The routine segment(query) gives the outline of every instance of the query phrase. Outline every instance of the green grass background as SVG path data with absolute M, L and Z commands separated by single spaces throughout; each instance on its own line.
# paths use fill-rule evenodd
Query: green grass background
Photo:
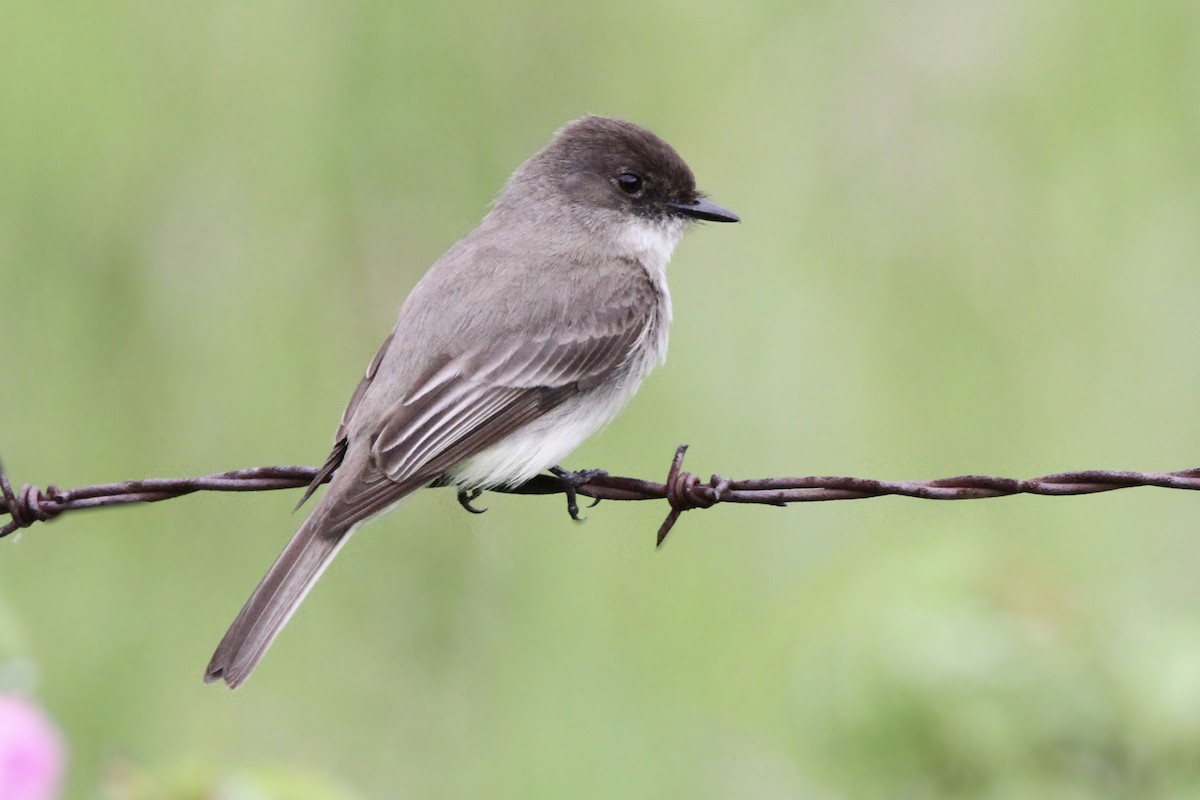
M 704 475 L 850 474 L 899 480 L 977 472 L 1024 476 L 1075 468 L 1170 470 L 1200 463 L 1200 364 L 1200 7 L 1190 2 L 972 2 L 554 3 L 230 2 L 59 4 L 13 0 L 0 25 L 0 449 L 15 481 L 65 485 L 323 460 L 342 405 L 422 270 L 477 221 L 511 170 L 568 120 L 588 111 L 625 117 L 652 128 L 682 151 L 713 198 L 743 215 L 742 226 L 700 226 L 680 245 L 670 271 L 676 315 L 671 356 L 618 423 L 579 450 L 570 465 L 660 478 L 677 443 L 691 442 L 688 466 Z M 197 496 L 155 506 L 74 515 L 0 544 L 0 686 L 31 689 L 66 731 L 70 798 L 694 797 L 699 798 L 1186 798 L 1200 793 L 1200 510 L 1193 495 L 1158 490 L 946 504 L 893 498 L 777 509 L 725 507 L 685 515 L 663 552 L 651 547 L 665 504 L 606 503 L 571 525 L 559 499 L 487 496 L 485 516 L 465 515 L 445 490 L 426 492 L 356 537 L 242 691 L 201 684 L 202 668 L 227 624 L 297 524 L 294 493 Z

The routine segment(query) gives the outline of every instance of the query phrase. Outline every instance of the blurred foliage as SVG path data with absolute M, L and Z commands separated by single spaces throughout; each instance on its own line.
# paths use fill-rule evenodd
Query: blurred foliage
M 1197 463 L 1200 381 L 1193 350 L 1200 298 L 1200 6 L 1189 2 L 7 3 L 0 28 L 0 450 L 16 480 L 63 485 L 267 464 L 320 463 L 343 404 L 406 293 L 434 258 L 480 217 L 509 172 L 564 122 L 587 111 L 617 115 L 648 125 L 683 152 L 712 198 L 741 213 L 742 226 L 708 226 L 689 234 L 671 266 L 676 318 L 669 361 L 611 430 L 584 446 L 572 464 L 644 476 L 662 475 L 681 440 L 695 471 L 737 475 L 854 474 L 888 479 L 969 473 L 1032 475 L 1069 468 L 1175 469 Z M 303 608 L 245 689 L 233 694 L 200 682 L 212 646 L 297 523 L 284 494 L 179 499 L 157 506 L 73 516 L 0 546 L 0 632 L 71 748 L 68 797 L 225 797 L 214 788 L 245 785 L 239 776 L 292 771 L 313 797 L 1192 798 L 1200 785 L 1200 614 L 1196 499 L 1182 492 L 1130 491 L 1078 499 L 1016 498 L 956 505 L 894 499 L 787 509 L 718 508 L 686 515 L 660 554 L 652 550 L 662 504 L 604 504 L 569 525 L 559 499 L 485 497 L 489 513 L 463 514 L 448 491 L 426 492 L 358 536 Z M 228 789 L 228 797 L 303 797 L 300 789 Z
M 294 765 L 284 769 L 261 768 L 248 772 L 236 772 L 222 776 L 219 771 L 193 761 L 170 764 L 151 773 L 139 770 L 130 764 L 118 763 L 111 765 L 103 780 L 102 800 L 353 800 L 356 796 Z

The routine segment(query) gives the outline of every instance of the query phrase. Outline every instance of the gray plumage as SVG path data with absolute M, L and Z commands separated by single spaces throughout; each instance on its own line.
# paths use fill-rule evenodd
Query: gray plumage
M 549 145 L 516 170 L 482 224 L 451 248 L 424 276 L 402 307 L 396 324 L 349 401 L 323 473 L 333 475 L 328 489 L 244 606 L 214 654 L 205 672 L 206 682 L 222 679 L 233 688 L 243 682 L 356 525 L 436 480 L 474 489 L 519 484 L 559 461 L 618 413 L 649 371 L 665 358 L 671 309 L 664 267 L 689 218 L 736 222 L 736 217 L 700 197 L 689 168 L 671 147 L 652 133 L 627 122 L 585 116 L 563 128 Z

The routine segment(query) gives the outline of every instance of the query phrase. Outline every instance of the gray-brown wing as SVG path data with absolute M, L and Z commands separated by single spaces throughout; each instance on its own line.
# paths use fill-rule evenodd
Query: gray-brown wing
M 432 482 L 456 463 L 488 447 L 623 367 L 649 322 L 645 316 L 616 312 L 599 315 L 592 325 L 578 327 L 561 341 L 541 340 L 510 347 L 495 346 L 484 352 L 440 360 L 407 398 L 395 404 L 375 438 L 368 465 L 359 466 L 357 479 L 345 482 L 335 498 L 327 494 L 322 501 L 327 526 L 344 530 L 365 518 L 382 511 L 419 486 Z
M 395 482 L 418 475 L 436 476 L 459 461 L 489 447 L 579 393 L 588 391 L 605 379 L 616 375 L 628 365 L 630 354 L 656 321 L 657 305 L 642 295 L 592 311 L 569 328 L 522 341 L 493 341 L 477 351 L 443 359 L 428 370 L 425 378 L 389 410 L 373 445 L 374 466 Z
M 293 510 L 299 509 L 313 494 L 320 485 L 324 483 L 341 464 L 347 451 L 347 425 L 377 373 L 384 356 L 393 339 L 393 334 L 389 334 L 380 347 L 354 391 L 344 411 L 334 438 L 334 446 L 324 464 L 312 480 Z
M 353 416 L 368 388 L 374 379 L 379 369 L 381 363 L 394 338 L 394 332 L 384 340 L 353 393 L 343 413 L 334 439 L 335 443 L 345 441 L 347 432 L 347 424 Z

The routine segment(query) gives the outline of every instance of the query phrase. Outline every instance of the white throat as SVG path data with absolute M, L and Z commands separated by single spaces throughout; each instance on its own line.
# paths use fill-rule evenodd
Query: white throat
M 641 263 L 653 277 L 664 276 L 666 267 L 676 246 L 682 237 L 686 221 L 676 217 L 658 223 L 634 218 L 623 223 L 615 244 L 620 256 L 634 259 Z
M 635 260 L 643 266 L 658 289 L 662 298 L 666 324 L 672 320 L 672 306 L 666 278 L 666 268 L 676 246 L 682 237 L 686 223 L 683 219 L 675 218 L 658 223 L 635 219 L 624 222 L 615 243 L 618 256 Z M 667 326 L 663 324 L 664 339 Z M 662 348 L 665 357 L 665 340 Z

